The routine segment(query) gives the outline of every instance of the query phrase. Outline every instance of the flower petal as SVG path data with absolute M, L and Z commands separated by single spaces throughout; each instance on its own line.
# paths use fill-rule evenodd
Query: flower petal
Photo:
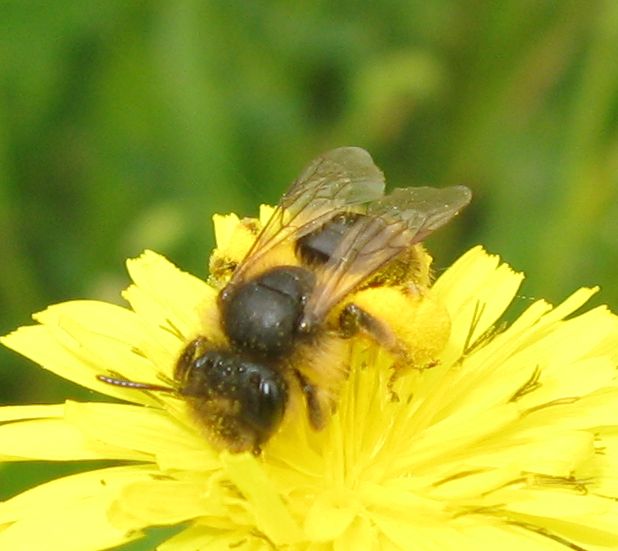
M 125 291 L 124 296 L 130 303 L 133 309 L 157 331 L 167 332 L 170 349 L 177 351 L 180 344 L 195 336 L 204 325 L 204 316 L 210 308 L 204 308 L 205 303 L 214 307 L 217 291 L 198 278 L 180 270 L 165 258 L 151 251 L 145 251 L 140 257 L 127 261 L 128 271 L 135 284 Z
M 95 378 L 100 374 L 109 374 L 109 370 L 120 366 L 127 373 L 146 373 L 145 359 L 113 338 L 107 338 L 101 335 L 93 336 L 89 347 L 84 347 L 74 338 L 73 333 L 84 337 L 84 331 L 75 320 L 66 318 L 63 326 L 41 325 L 23 327 L 0 339 L 3 344 L 37 363 L 46 369 L 60 376 L 90 389 L 125 400 L 143 403 L 155 404 L 156 400 L 145 393 L 104 383 Z M 114 356 L 109 356 L 112 349 L 116 352 Z
M 480 247 L 475 247 L 466 253 L 451 266 L 445 273 L 440 276 L 431 289 L 431 294 L 446 306 L 450 314 L 452 325 L 450 341 L 442 356 L 443 361 L 448 364 L 453 363 L 467 349 L 473 346 L 501 316 L 511 302 L 523 279 L 523 274 L 514 272 L 507 264 L 500 264 L 499 256 L 489 255 Z
M 94 438 L 113 446 L 148 455 L 150 459 L 159 462 L 160 458 L 164 458 L 162 469 L 191 469 L 208 471 L 217 467 L 216 455 L 197 431 L 183 424 L 163 410 L 138 406 L 119 404 L 66 402 L 66 419 L 82 431 L 87 437 Z
M 255 233 L 251 231 L 249 227 L 241 222 L 235 214 L 222 216 L 216 214 L 213 218 L 217 248 L 213 254 L 213 258 L 221 255 L 226 259 L 233 262 L 240 262 L 245 256 L 255 241 Z
M 264 538 L 244 529 L 232 530 L 220 530 L 206 526 L 195 525 L 190 527 L 158 546 L 156 551 L 219 551 L 223 549 L 228 549 L 236 551 L 273 551 L 273 545 Z
M 296 521 L 292 516 L 278 494 L 274 489 L 272 484 L 255 458 L 245 454 L 232 455 L 224 452 L 221 457 L 222 463 L 229 478 L 244 496 L 251 511 L 255 518 L 255 522 L 258 529 L 277 545 L 289 544 L 299 541 L 301 537 L 301 531 Z
M 142 536 L 139 532 L 129 533 L 113 526 L 108 519 L 106 511 L 121 489 L 126 485 L 141 479 L 147 479 L 155 473 L 150 468 L 133 467 L 117 467 L 87 472 L 58 479 L 36 487 L 0 504 L 0 540 L 0 549 L 25 550 L 44 549 L 48 551 L 93 551 L 115 546 Z
M 384 544 L 380 544 L 379 537 L 379 532 L 373 524 L 365 517 L 357 517 L 354 521 L 343 534 L 334 541 L 333 547 L 333 551 L 363 550 L 372 551 L 384 551 L 386 547 Z
M 0 423 L 9 421 L 44 418 L 61 418 L 64 414 L 64 404 L 57 404 L 55 405 L 40 405 L 18 406 L 8 406 L 0 407 Z
M 162 373 L 172 378 L 174 365 L 182 344 L 177 336 L 160 327 L 153 327 L 149 320 L 128 309 L 113 305 L 96 301 L 70 301 L 53 306 L 41 313 L 34 315 L 36 320 L 52 329 L 58 327 L 72 338 L 67 344 L 79 343 L 79 349 L 73 346 L 72 350 L 82 358 L 85 364 L 95 363 L 106 368 L 107 372 L 117 370 L 128 379 L 161 384 L 161 380 L 156 377 L 157 373 Z M 60 333 L 59 340 L 66 341 Z
M 13 421 L 0 425 L 0 458 L 4 460 L 52 460 L 57 461 L 103 459 L 142 460 L 150 460 L 149 456 L 139 452 L 103 442 L 97 437 L 89 438 L 74 425 L 63 418 L 64 412 L 64 405 L 25 407 L 23 421 L 18 418 L 20 407 L 0 408 L 0 418 L 4 409 L 10 410 Z M 34 418 L 36 412 L 38 418 Z
M 354 502 L 346 497 L 339 499 L 335 493 L 324 493 L 318 496 L 305 513 L 304 530 L 308 538 L 313 541 L 323 542 L 330 541 L 339 537 L 352 523 L 357 513 L 357 507 L 353 506 Z
M 205 491 L 206 487 L 205 481 L 194 478 L 189 480 L 160 479 L 139 481 L 125 486 L 112 505 L 109 511 L 109 517 L 112 524 L 124 530 L 129 532 L 152 526 L 164 526 L 176 524 L 202 516 L 211 516 L 218 510 L 210 501 Z

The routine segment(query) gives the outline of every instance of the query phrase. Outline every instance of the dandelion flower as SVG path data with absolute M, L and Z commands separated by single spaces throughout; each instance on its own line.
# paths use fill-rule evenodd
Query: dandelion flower
M 302 414 L 285 424 L 258 455 L 214 450 L 182 400 L 169 393 L 144 392 L 103 383 L 96 376 L 116 372 L 127 379 L 158 384 L 173 377 L 173 367 L 188 339 L 217 331 L 209 312 L 216 311 L 216 287 L 183 272 L 152 251 L 127 263 L 133 283 L 124 293 L 131 309 L 93 301 L 76 301 L 55 305 L 33 317 L 38 324 L 21 328 L 1 339 L 4 344 L 58 375 L 122 401 L 0 407 L 0 458 L 5 461 L 102 460 L 102 467 L 41 484 L 0 504 L 0 549 L 105 550 L 142 536 L 149 527 L 180 525 L 179 532 L 160 546 L 160 551 L 211 550 L 432 550 L 596 550 L 618 549 L 618 319 L 603 306 L 575 315 L 596 289 L 581 289 L 555 308 L 540 299 L 509 326 L 500 321 L 523 278 L 477 246 L 455 262 L 426 293 L 449 314 L 450 328 L 447 332 L 426 320 L 418 328 L 425 340 L 440 339 L 431 367 L 407 370 L 392 383 L 392 358 L 376 345 L 358 337 L 349 351 L 350 373 L 341 390 L 336 411 L 323 431 L 313 431 Z M 218 248 L 211 263 L 214 273 L 222 269 L 222 259 L 241 258 L 254 239 L 249 225 L 232 215 L 215 219 Z M 402 315 L 412 306 L 403 302 L 395 310 Z

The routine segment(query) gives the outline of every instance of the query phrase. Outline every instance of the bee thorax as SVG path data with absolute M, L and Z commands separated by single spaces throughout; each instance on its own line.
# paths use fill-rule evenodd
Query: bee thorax
M 221 303 L 223 329 L 233 345 L 251 354 L 265 357 L 276 358 L 285 354 L 291 349 L 298 334 L 298 326 L 306 299 L 312 288 L 314 275 L 306 269 L 290 266 L 275 268 L 223 295 Z

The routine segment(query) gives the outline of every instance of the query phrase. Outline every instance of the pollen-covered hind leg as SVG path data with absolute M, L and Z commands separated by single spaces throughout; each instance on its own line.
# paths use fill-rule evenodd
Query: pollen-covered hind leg
M 448 337 L 450 326 L 448 315 L 439 305 L 425 297 L 408 293 L 394 288 L 373 288 L 359 292 L 354 298 L 354 303 L 347 304 L 340 313 L 339 320 L 341 335 L 345 338 L 350 338 L 359 333 L 369 337 L 393 356 L 393 362 L 387 387 L 394 401 L 399 399 L 394 389 L 395 384 L 400 377 L 411 370 L 422 370 L 436 366 L 438 362 L 436 358 L 444 346 Z
M 394 356 L 393 377 L 397 378 L 411 369 L 420 370 L 430 367 L 436 364 L 449 339 L 450 331 L 450 317 L 445 307 L 427 292 L 423 293 L 412 293 L 404 286 L 398 287 L 373 287 L 364 289 L 354 294 L 349 304 L 344 307 L 339 318 L 342 336 L 351 336 L 357 333 L 365 334 Z
M 344 307 L 340 315 L 339 320 L 341 332 L 344 338 L 350 338 L 359 333 L 365 334 L 385 349 L 394 356 L 395 360 L 388 383 L 388 389 L 393 400 L 398 402 L 399 398 L 393 387 L 393 386 L 398 377 L 411 365 L 411 360 L 404 345 L 399 340 L 396 335 L 388 325 L 361 308 L 355 304 L 351 303 Z
M 340 314 L 339 321 L 340 328 L 343 338 L 350 338 L 360 333 L 367 335 L 394 355 L 398 357 L 404 357 L 406 354 L 405 347 L 401 344 L 393 331 L 383 322 L 355 304 L 351 303 L 344 307 Z

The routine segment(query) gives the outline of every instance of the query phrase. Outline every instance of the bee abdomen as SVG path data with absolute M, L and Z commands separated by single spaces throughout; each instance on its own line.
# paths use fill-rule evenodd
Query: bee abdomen
M 302 262 L 309 265 L 318 265 L 325 264 L 333 255 L 339 245 L 350 229 L 363 215 L 358 213 L 343 213 L 335 216 L 329 220 L 317 229 L 298 239 L 296 243 L 296 252 Z

